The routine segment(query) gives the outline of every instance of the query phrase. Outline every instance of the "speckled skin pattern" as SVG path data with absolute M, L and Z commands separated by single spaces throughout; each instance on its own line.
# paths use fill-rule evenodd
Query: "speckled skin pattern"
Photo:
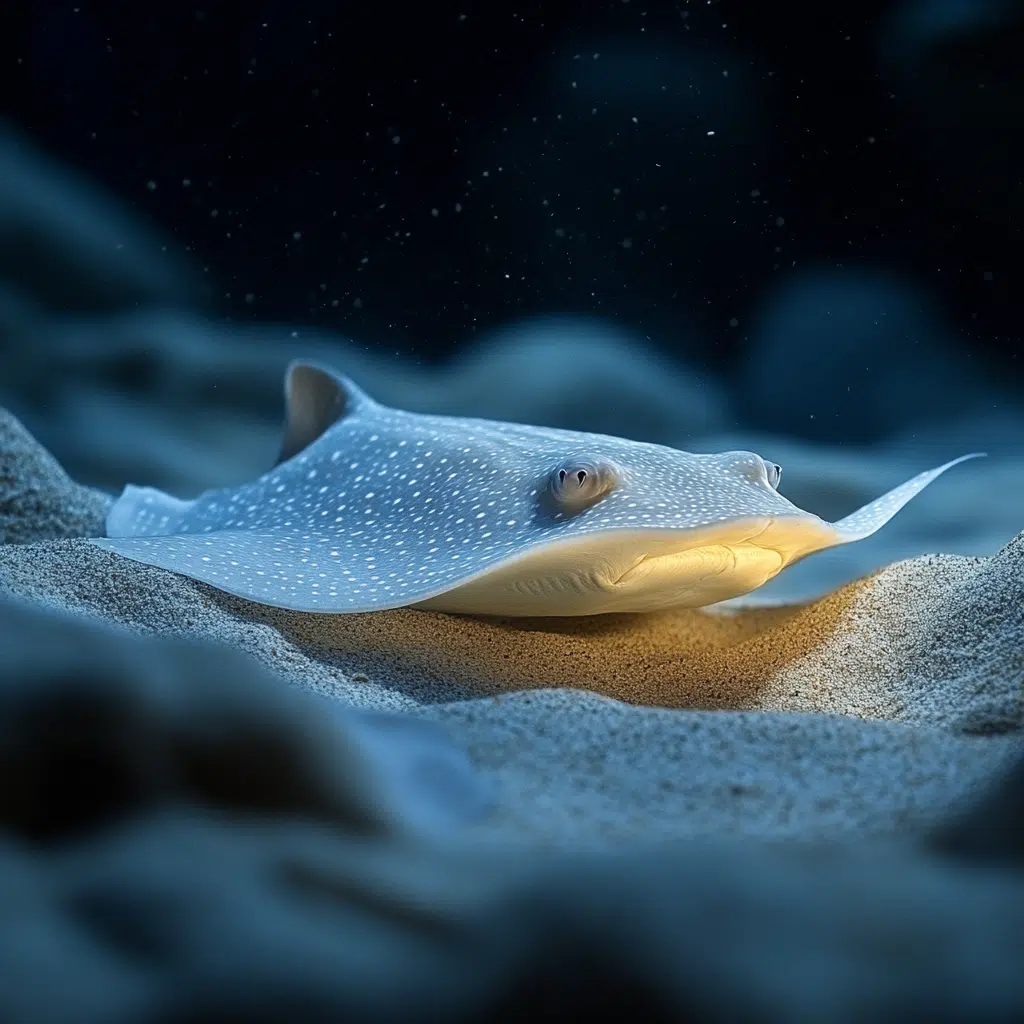
M 778 553 L 767 578 L 799 556 L 871 534 L 952 463 L 921 474 L 834 525 L 796 507 L 771 486 L 771 464 L 749 451 L 704 455 L 613 437 L 490 421 L 411 413 L 380 406 L 345 378 L 330 373 L 346 411 L 299 452 L 256 480 L 237 487 L 208 491 L 189 503 L 150 488 L 127 487 L 107 518 L 108 537 L 94 542 L 109 551 L 183 574 L 256 602 L 298 610 L 338 613 L 376 610 L 425 602 L 443 608 L 442 596 L 473 584 L 480 603 L 453 609 L 502 614 L 559 614 L 558 601 L 573 613 L 641 609 L 673 603 L 669 556 L 676 576 L 737 575 L 736 594 L 764 583 L 736 569 L 758 538 Z M 576 462 L 601 469 L 611 484 L 588 508 L 566 510 L 549 501 L 552 469 Z M 639 582 L 618 603 L 599 600 L 638 565 L 657 562 L 663 571 L 643 575 L 666 594 L 654 599 Z M 516 605 L 495 597 L 480 581 L 501 573 L 503 593 L 517 586 L 516 565 L 529 572 L 532 589 L 519 587 Z M 723 599 L 721 587 L 704 592 L 690 587 L 690 605 Z M 301 406 L 303 393 L 292 391 L 290 401 Z

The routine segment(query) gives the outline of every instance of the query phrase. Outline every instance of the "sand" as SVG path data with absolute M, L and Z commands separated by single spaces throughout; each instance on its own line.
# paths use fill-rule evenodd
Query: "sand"
M 931 556 L 905 560 L 812 602 L 578 619 L 486 620 L 408 610 L 349 616 L 318 616 L 256 606 L 189 579 L 103 552 L 74 534 L 93 532 L 108 497 L 77 487 L 10 416 L 4 421 L 4 475 L 23 484 L 3 507 L 10 543 L 0 546 L 0 593 L 116 625 L 133 633 L 205 639 L 244 652 L 294 685 L 360 708 L 403 712 L 441 724 L 496 786 L 496 808 L 473 831 L 472 840 L 564 847 L 617 846 L 631 841 L 729 834 L 792 839 L 921 835 L 1021 754 L 1024 717 L 1024 535 L 990 557 Z M 77 513 L 54 518 L 62 497 Z

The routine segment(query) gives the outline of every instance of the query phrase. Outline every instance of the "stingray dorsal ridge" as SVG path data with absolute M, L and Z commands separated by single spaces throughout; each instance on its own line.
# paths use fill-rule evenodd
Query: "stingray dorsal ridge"
M 287 369 L 284 387 L 286 407 L 283 439 L 276 465 L 286 462 L 314 442 L 336 423 L 363 407 L 373 404 L 373 400 L 347 378 L 321 364 L 298 360 L 292 362 Z

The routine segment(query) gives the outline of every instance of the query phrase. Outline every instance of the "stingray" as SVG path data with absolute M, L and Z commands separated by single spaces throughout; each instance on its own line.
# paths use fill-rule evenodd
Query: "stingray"
M 352 613 L 406 607 L 484 615 L 559 616 L 703 606 L 748 593 L 808 554 L 869 537 L 941 473 L 978 452 L 919 474 L 834 524 L 800 509 L 778 492 L 782 468 L 748 451 L 701 454 L 609 436 L 478 419 L 420 414 L 382 406 L 343 376 L 319 364 L 297 360 L 285 375 L 286 419 L 278 464 L 256 480 L 182 500 L 149 487 L 127 486 L 107 516 L 107 537 L 92 541 L 108 551 L 190 577 L 254 602 L 305 612 Z

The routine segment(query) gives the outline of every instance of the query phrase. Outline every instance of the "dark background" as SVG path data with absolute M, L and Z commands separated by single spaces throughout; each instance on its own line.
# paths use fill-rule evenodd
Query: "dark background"
M 936 299 L 955 336 L 976 356 L 1017 373 L 1021 311 L 1021 228 L 1024 206 L 1019 140 L 1024 122 L 1024 5 L 1014 2 L 796 2 L 515 1 L 405 4 L 275 0 L 246 4 L 16 0 L 3 17 L 16 51 L 6 112 L 50 153 L 98 180 L 155 222 L 203 267 L 207 312 L 239 322 L 279 321 L 334 329 L 367 345 L 432 361 L 472 342 L 473 334 L 528 313 L 579 313 L 603 316 L 708 369 L 726 369 L 741 355 L 766 294 L 794 268 L 870 268 L 915 284 Z

